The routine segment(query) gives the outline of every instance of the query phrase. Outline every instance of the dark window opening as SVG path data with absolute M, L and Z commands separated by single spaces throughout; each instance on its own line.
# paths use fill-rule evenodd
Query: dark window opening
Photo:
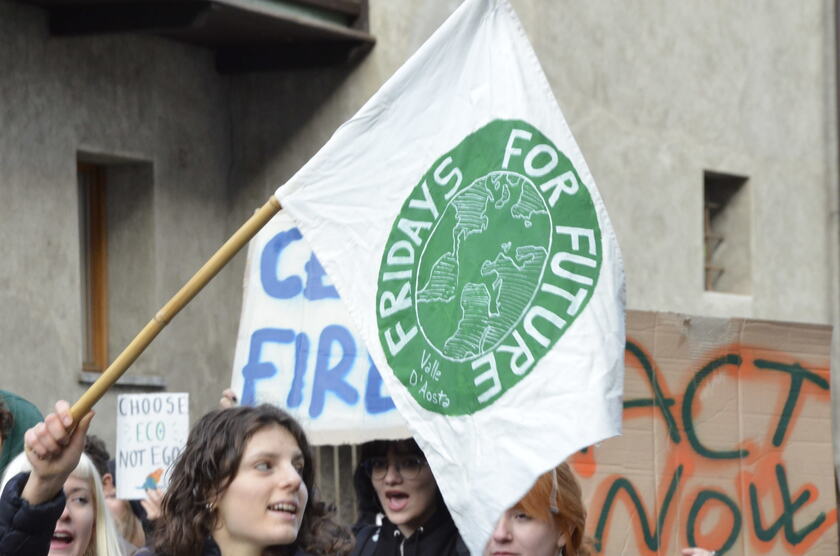
M 742 294 L 751 293 L 751 217 L 748 177 L 705 171 L 704 179 L 704 290 Z
M 112 356 L 119 354 L 143 326 L 151 313 L 154 297 L 154 281 L 153 168 L 149 162 L 113 158 L 100 155 L 83 155 L 77 166 L 80 219 L 80 255 L 83 339 L 82 371 L 99 372 L 106 370 Z M 135 368 L 148 366 L 148 361 L 139 361 Z
M 80 201 L 82 293 L 83 299 L 83 327 L 84 337 L 83 370 L 102 372 L 108 365 L 108 280 L 107 205 L 104 167 L 97 165 L 80 162 L 77 169 Z

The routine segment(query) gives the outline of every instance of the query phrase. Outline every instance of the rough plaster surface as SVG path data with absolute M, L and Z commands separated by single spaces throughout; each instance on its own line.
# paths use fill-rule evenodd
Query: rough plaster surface
M 0 312 L 3 316 L 0 337 L 0 387 L 21 393 L 46 411 L 57 397 L 75 400 L 87 386 L 78 383 L 82 352 L 79 227 L 76 164 L 79 151 L 151 162 L 154 196 L 142 206 L 153 234 L 135 247 L 152 268 L 143 268 L 143 279 L 131 287 L 122 281 L 111 286 L 114 304 L 133 308 L 127 320 L 144 324 L 226 237 L 227 168 L 230 163 L 226 81 L 216 74 L 210 53 L 163 40 L 133 35 L 50 39 L 42 10 L 0 1 L 0 124 L 4 132 L 0 138 L 0 235 L 3 239 L 4 262 L 0 267 Z M 174 321 L 142 357 L 133 371 L 165 376 L 170 391 L 191 391 L 191 409 L 194 416 L 215 405 L 223 377 L 228 377 L 239 306 L 238 294 L 214 284 Z M 92 428 L 113 447 L 115 394 L 137 390 L 118 387 L 97 405 L 98 416 Z M 128 265 L 122 275 L 134 274 Z
M 604 197 L 624 253 L 630 308 L 715 316 L 734 316 L 827 323 L 838 320 L 837 128 L 835 103 L 833 2 L 728 2 L 721 0 L 692 4 L 655 0 L 571 2 L 512 0 Z M 152 165 L 150 268 L 132 308 L 151 305 L 139 319 L 144 322 L 236 227 L 327 140 L 460 3 L 456 0 L 370 0 L 370 26 L 378 44 L 357 66 L 227 77 L 216 74 L 210 52 L 150 36 L 132 35 L 51 39 L 41 10 L 0 0 L 0 192 L 0 233 L 5 257 L 0 270 L 0 374 L 2 387 L 21 392 L 45 409 L 57 394 L 74 399 L 83 389 L 76 379 L 81 353 L 76 156 L 81 151 L 146 161 Z M 138 372 L 166 375 L 169 389 L 191 391 L 193 418 L 214 404 L 229 377 L 239 313 L 244 256 L 240 256 L 164 331 L 142 360 Z M 703 292 L 703 170 L 747 175 L 751 190 L 751 296 Z M 100 404 L 100 432 L 112 443 L 113 393 Z

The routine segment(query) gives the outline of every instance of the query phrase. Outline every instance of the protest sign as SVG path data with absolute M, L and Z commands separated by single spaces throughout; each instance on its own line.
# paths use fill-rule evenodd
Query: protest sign
M 232 388 L 244 406 L 270 402 L 289 411 L 304 427 L 311 443 L 316 445 L 354 443 L 381 438 L 405 438 L 410 434 L 383 385 L 382 380 L 334 287 L 299 230 L 287 215 L 280 213 L 265 226 L 250 243 L 247 258 L 242 312 L 231 381 Z
M 169 470 L 185 446 L 189 431 L 189 404 L 188 393 L 162 393 L 158 394 L 124 394 L 117 397 L 117 448 L 116 461 L 117 483 L 117 497 L 121 499 L 141 499 L 146 497 L 145 489 L 166 488 Z
M 594 539 L 598 555 L 674 555 L 683 547 L 700 546 L 724 555 L 838 555 L 837 518 L 833 459 L 829 370 L 831 327 L 794 323 L 708 318 L 674 314 L 629 311 L 627 321 L 626 370 L 623 435 L 572 457 L 571 464 L 582 483 L 588 513 L 587 533 Z
M 395 402 L 426 456 L 454 519 L 472 553 L 480 553 L 499 515 L 529 489 L 536 477 L 579 449 L 620 432 L 624 336 L 624 276 L 617 242 L 593 179 L 550 90 L 548 82 L 512 8 L 505 0 L 467 0 L 326 145 L 274 195 L 292 216 L 336 286 Z

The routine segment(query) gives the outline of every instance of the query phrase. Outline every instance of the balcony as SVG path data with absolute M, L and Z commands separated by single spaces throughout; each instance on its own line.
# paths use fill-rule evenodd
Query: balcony
M 350 63 L 364 56 L 376 41 L 367 31 L 367 0 L 18 0 L 23 3 L 37 5 L 47 10 L 51 36 L 70 36 L 133 32 L 152 34 L 212 49 L 215 53 L 217 70 L 224 74 L 317 67 Z

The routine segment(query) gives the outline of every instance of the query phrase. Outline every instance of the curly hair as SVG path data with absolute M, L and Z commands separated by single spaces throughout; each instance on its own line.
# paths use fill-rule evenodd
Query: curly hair
M 328 505 L 322 502 L 314 502 L 312 522 L 305 540 L 300 546 L 306 554 L 322 556 L 346 556 L 350 554 L 355 546 L 355 538 L 350 529 L 334 520 L 336 509 L 334 505 Z
M 153 545 L 156 552 L 163 554 L 191 556 L 200 554 L 206 540 L 211 534 L 217 523 L 216 507 L 211 502 L 225 492 L 235 477 L 245 449 L 252 436 L 261 429 L 275 424 L 284 428 L 295 438 L 304 458 L 302 479 L 310 495 L 306 505 L 297 539 L 289 546 L 268 548 L 264 553 L 274 555 L 291 555 L 298 547 L 323 546 L 323 541 L 318 539 L 318 525 L 328 512 L 324 504 L 315 499 L 314 471 L 311 449 L 303 430 L 294 418 L 284 411 L 271 405 L 264 404 L 256 407 L 239 407 L 212 411 L 202 417 L 192 428 L 184 451 L 179 457 L 173 469 L 167 491 L 162 502 L 162 514 L 155 532 Z

